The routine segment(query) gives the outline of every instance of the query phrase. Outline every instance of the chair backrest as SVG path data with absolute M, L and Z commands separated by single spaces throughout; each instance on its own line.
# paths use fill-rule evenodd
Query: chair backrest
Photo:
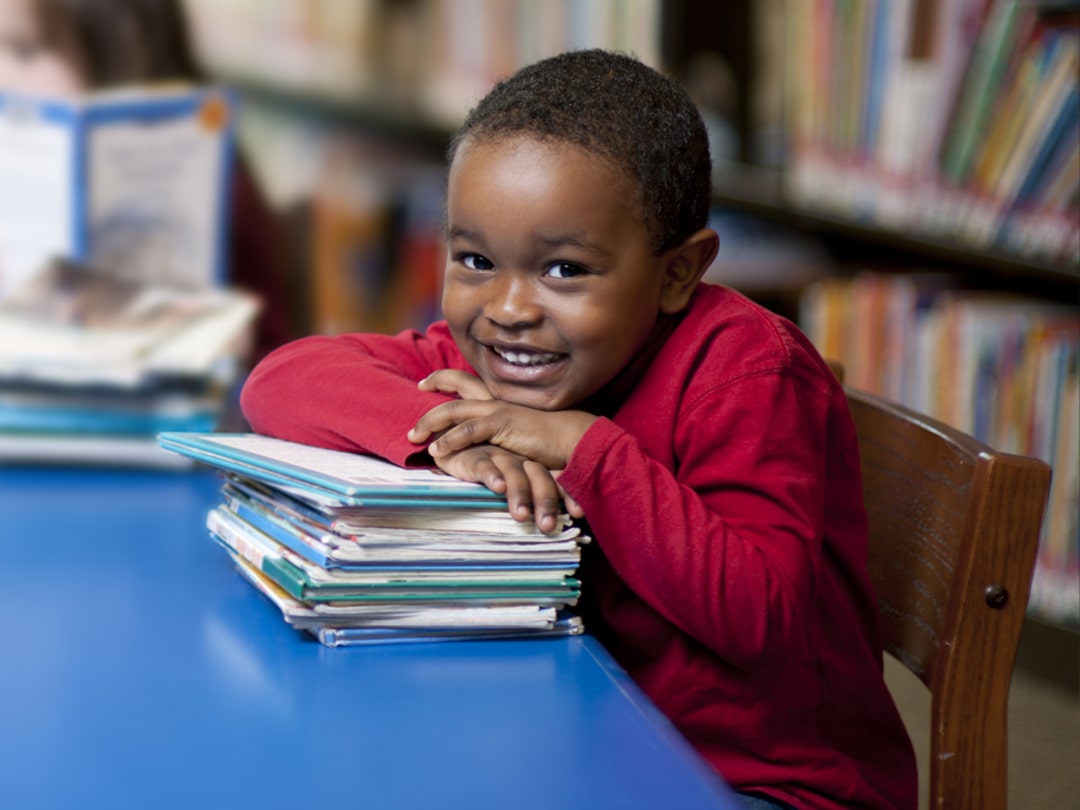
M 997 452 L 964 433 L 908 409 L 848 388 L 847 395 L 859 438 L 865 503 L 869 521 L 869 566 L 883 617 L 885 648 L 926 684 L 931 693 L 930 806 L 934 808 L 1004 808 L 1006 804 L 1007 712 L 1009 688 L 1024 617 L 1050 479 L 1050 467 L 1036 459 Z

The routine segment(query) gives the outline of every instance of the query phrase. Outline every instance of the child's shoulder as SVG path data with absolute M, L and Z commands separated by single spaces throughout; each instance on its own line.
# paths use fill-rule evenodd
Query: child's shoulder
M 751 376 L 772 375 L 790 376 L 827 394 L 832 389 L 835 379 L 813 345 L 800 329 L 789 320 L 754 302 L 733 289 L 721 285 L 702 283 L 697 290 L 685 315 L 669 341 L 679 360 L 693 366 L 687 370 L 697 382 L 711 387 Z

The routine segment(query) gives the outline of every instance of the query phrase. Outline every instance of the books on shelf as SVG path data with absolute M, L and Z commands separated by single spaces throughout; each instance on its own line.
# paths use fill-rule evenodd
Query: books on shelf
M 205 287 L 222 280 L 234 111 L 228 94 L 221 89 L 174 85 L 141 86 L 91 93 L 79 100 L 37 98 L 0 91 L 0 300 L 53 259 L 62 258 L 108 268 L 121 277 L 173 286 Z
M 1020 0 L 954 0 L 934 4 L 903 0 L 819 1 L 795 4 L 791 35 L 794 43 L 790 62 L 788 194 L 797 205 L 819 207 L 856 220 L 1066 267 L 1080 266 L 1080 168 L 1072 168 L 1080 132 L 1080 12 L 1046 10 Z M 854 53 L 867 68 L 862 74 L 849 68 Z
M 888 398 L 943 421 L 1002 451 L 1041 458 L 1052 466 L 1053 475 L 1028 608 L 1035 614 L 1068 624 L 1080 624 L 1080 405 L 1080 307 L 1009 295 L 959 290 L 951 277 L 943 274 L 877 274 L 866 272 L 849 279 L 833 278 L 811 284 L 801 300 L 800 324 L 824 356 L 844 364 L 846 384 Z
M 568 50 L 602 46 L 635 53 L 644 63 L 661 66 L 661 4 L 656 0 L 466 0 L 422 0 L 406 3 L 344 2 L 337 0 L 276 0 L 254 3 L 243 0 L 187 0 L 200 56 L 213 72 L 246 83 L 277 87 L 349 105 L 364 103 L 404 112 L 452 129 L 459 125 L 468 111 L 495 83 L 526 64 Z
M 227 412 L 231 391 L 242 370 L 258 305 L 251 295 L 219 288 L 182 289 L 125 281 L 91 268 L 60 261 L 31 277 L 0 302 L 0 460 L 130 464 L 176 466 L 177 458 L 160 450 L 154 436 L 164 430 L 206 431 L 216 429 Z
M 311 321 L 314 331 L 325 334 L 359 331 L 393 333 L 408 328 L 423 328 L 439 316 L 442 273 L 445 265 L 445 240 L 442 233 L 445 172 L 441 164 L 402 148 L 352 133 L 328 137 L 312 192 L 311 221 Z
M 583 623 L 569 611 L 581 593 L 576 575 L 582 545 L 590 540 L 566 514 L 556 529 L 544 534 L 532 523 L 512 520 L 504 499 L 478 484 L 462 482 L 432 470 L 402 468 L 373 457 L 316 448 L 253 434 L 162 433 L 158 438 L 164 449 L 219 469 L 223 473 L 222 503 L 207 514 L 207 527 L 213 539 L 225 549 L 241 574 L 279 609 L 286 623 L 330 646 L 483 638 L 530 638 L 583 633 Z
M 420 102 L 433 118 L 454 128 L 497 81 L 507 78 L 522 66 L 567 51 L 598 47 L 634 53 L 644 64 L 661 67 L 660 4 L 657 0 L 593 0 L 586 2 L 559 0 L 537 3 L 526 0 L 429 0 L 429 30 L 434 34 L 426 52 L 431 55 L 421 87 Z

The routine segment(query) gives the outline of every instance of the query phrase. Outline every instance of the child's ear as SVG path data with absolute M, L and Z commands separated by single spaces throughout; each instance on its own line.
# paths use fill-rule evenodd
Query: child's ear
M 706 228 L 694 233 L 679 246 L 667 252 L 664 259 L 664 277 L 660 300 L 660 310 L 664 313 L 670 315 L 678 313 L 686 307 L 695 288 L 703 275 L 712 263 L 719 249 L 719 238 L 714 230 Z

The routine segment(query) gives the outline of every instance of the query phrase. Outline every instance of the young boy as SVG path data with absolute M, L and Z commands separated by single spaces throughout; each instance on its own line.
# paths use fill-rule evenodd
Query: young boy
M 717 235 L 705 227 L 710 203 L 710 163 L 705 131 L 697 111 L 678 85 L 628 56 L 588 50 L 541 61 L 501 83 L 472 111 L 451 146 L 447 209 L 448 256 L 443 302 L 445 319 L 422 333 L 310 337 L 280 349 L 255 369 L 242 395 L 243 410 L 255 430 L 290 440 L 375 454 L 401 464 L 429 464 L 507 495 L 512 515 L 550 527 L 560 494 L 573 514 L 586 516 L 594 539 L 581 568 L 586 625 L 702 754 L 752 806 L 912 808 L 916 803 L 915 765 L 910 744 L 884 684 L 877 612 L 866 569 L 866 537 L 856 438 L 843 391 L 808 341 L 791 324 L 723 287 L 698 283 L 717 251 Z

